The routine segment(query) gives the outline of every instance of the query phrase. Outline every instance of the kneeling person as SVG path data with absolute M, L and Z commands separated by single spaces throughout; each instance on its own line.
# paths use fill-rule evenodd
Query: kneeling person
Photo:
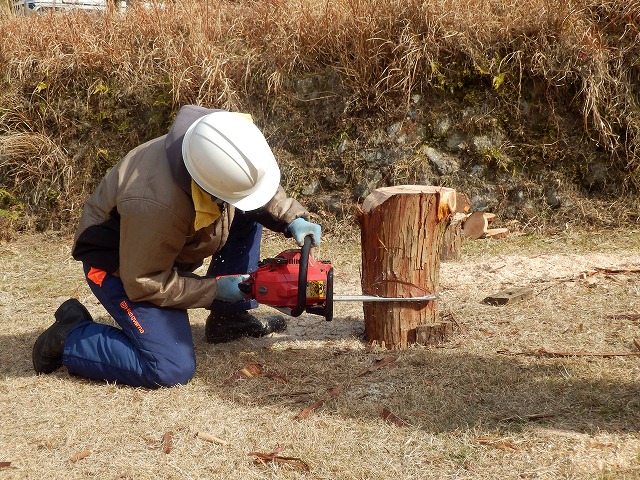
M 82 262 L 86 279 L 93 293 L 121 328 L 94 322 L 86 308 L 74 298 L 64 302 L 55 313 L 55 322 L 38 337 L 33 350 L 33 362 L 36 373 L 51 373 L 63 365 L 73 374 L 88 378 L 151 388 L 188 383 L 195 373 L 195 356 L 187 309 L 206 308 L 211 310 L 206 322 L 206 339 L 211 343 L 229 341 L 245 335 L 258 336 L 285 329 L 286 323 L 280 316 L 258 318 L 247 311 L 257 306 L 255 300 L 247 300 L 237 285 L 258 267 L 262 227 L 291 236 L 301 245 L 308 234 L 316 245 L 320 244 L 321 227 L 308 221 L 309 212 L 294 199 L 287 196 L 280 185 L 280 170 L 264 136 L 248 117 L 241 114 L 189 105 L 181 108 L 168 134 L 138 146 L 111 169 L 85 204 L 72 251 L 74 258 Z M 212 259 L 205 277 L 193 273 L 208 256 Z

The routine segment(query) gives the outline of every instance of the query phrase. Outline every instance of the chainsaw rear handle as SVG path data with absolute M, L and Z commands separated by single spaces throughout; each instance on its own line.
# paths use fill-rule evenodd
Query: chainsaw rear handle
M 246 281 L 238 283 L 238 288 L 239 288 L 241 292 L 245 293 L 247 295 L 251 295 L 253 292 L 253 279 L 251 279 Z
M 311 235 L 306 236 L 301 250 L 298 281 L 297 298 L 297 302 L 296 307 L 292 310 L 290 315 L 294 317 L 298 317 L 305 311 L 306 305 L 307 276 L 310 252 L 313 238 Z

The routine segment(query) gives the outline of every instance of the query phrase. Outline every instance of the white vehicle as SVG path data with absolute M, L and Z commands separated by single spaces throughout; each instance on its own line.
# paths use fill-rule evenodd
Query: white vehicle
M 18 13 L 22 12 L 27 13 L 33 13 L 41 11 L 56 10 L 69 10 L 73 9 L 92 10 L 106 10 L 110 2 L 120 5 L 121 1 L 114 2 L 111 0 L 20 0 L 14 3 L 14 7 Z

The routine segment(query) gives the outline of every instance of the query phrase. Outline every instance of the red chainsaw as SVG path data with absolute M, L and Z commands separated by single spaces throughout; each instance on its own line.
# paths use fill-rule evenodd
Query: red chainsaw
M 256 271 L 250 274 L 251 279 L 239 284 L 240 289 L 250 297 L 256 299 L 259 303 L 273 307 L 295 318 L 305 312 L 322 316 L 329 322 L 333 319 L 333 301 L 419 302 L 433 301 L 438 298 L 434 295 L 406 298 L 392 298 L 367 295 L 353 295 L 333 296 L 333 267 L 330 261 L 317 261 L 311 255 L 312 236 L 306 236 L 302 249 L 285 250 L 273 258 L 268 258 L 261 261 Z
M 312 258 L 311 253 L 312 236 L 306 236 L 302 249 L 292 249 L 283 251 L 275 257 L 264 259 L 260 262 L 257 270 L 250 274 L 251 279 L 239 284 L 240 289 L 261 304 L 268 305 L 294 317 L 301 315 L 304 311 L 325 317 L 326 321 L 331 321 L 333 317 L 333 267 L 329 261 L 318 261 Z

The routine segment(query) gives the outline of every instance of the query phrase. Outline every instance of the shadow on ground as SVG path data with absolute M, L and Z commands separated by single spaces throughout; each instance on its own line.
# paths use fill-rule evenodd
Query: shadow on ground
M 250 398 L 249 404 L 276 404 L 290 409 L 293 417 L 342 382 L 346 388 L 317 411 L 362 420 L 378 419 L 384 406 L 412 426 L 434 433 L 473 428 L 518 431 L 535 422 L 550 428 L 588 433 L 603 432 L 637 432 L 640 428 L 640 379 L 629 381 L 630 375 L 617 374 L 634 368 L 637 357 L 603 359 L 515 357 L 488 351 L 486 355 L 466 351 L 462 348 L 413 348 L 403 352 L 369 351 L 360 339 L 348 345 L 338 339 L 325 337 L 323 341 L 311 342 L 310 348 L 295 343 L 282 347 L 278 339 L 263 340 L 245 339 L 224 347 L 222 356 L 208 345 L 198 345 L 200 363 L 198 374 L 203 376 L 217 396 L 228 399 Z M 227 378 L 250 361 L 259 362 L 266 371 L 286 378 L 287 384 L 266 377 L 235 381 L 224 386 Z M 396 356 L 398 361 L 357 378 L 359 372 L 389 356 Z M 195 339 L 202 336 L 195 327 Z
M 414 348 L 403 352 L 369 351 L 357 336 L 359 322 L 337 318 L 336 322 L 353 322 L 352 326 L 342 327 L 343 337 L 322 335 L 322 328 L 300 342 L 286 334 L 264 339 L 244 339 L 224 345 L 209 345 L 204 342 L 204 325 L 200 322 L 193 325 L 198 364 L 197 376 L 216 397 L 249 406 L 271 405 L 290 410 L 292 418 L 336 386 L 344 382 L 344 390 L 312 414 L 332 415 L 366 421 L 379 419 L 381 407 L 386 407 L 413 427 L 434 433 L 473 428 L 504 431 L 519 431 L 533 421 L 527 416 L 541 416 L 535 422 L 549 428 L 589 433 L 600 432 L 637 432 L 640 428 L 640 382 L 614 373 L 634 368 L 638 358 L 568 359 L 510 357 L 491 352 L 482 355 L 459 348 Z M 33 376 L 31 349 L 39 331 L 13 335 L 0 335 L 0 378 Z M 266 376 L 224 383 L 227 379 L 249 362 L 258 362 L 266 372 L 285 378 L 286 383 Z M 396 362 L 359 377 L 358 373 L 387 356 L 397 356 Z M 69 377 L 69 381 L 83 381 Z
M 35 331 L 21 334 L 7 335 L 0 334 L 0 378 L 30 376 L 35 375 L 32 365 L 31 354 L 32 356 L 32 348 L 35 341 L 40 332 Z

